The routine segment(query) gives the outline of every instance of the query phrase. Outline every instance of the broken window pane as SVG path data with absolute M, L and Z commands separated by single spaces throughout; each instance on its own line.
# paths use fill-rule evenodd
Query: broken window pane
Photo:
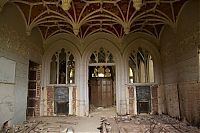
M 75 64 L 74 57 L 69 50 L 67 53 L 66 51 L 63 47 L 60 52 L 56 52 L 52 57 L 52 60 L 50 64 L 50 84 L 64 84 L 71 83 L 75 83 Z M 66 82 L 67 80 L 67 83 Z
M 141 83 L 150 82 L 154 82 L 154 74 L 153 61 L 151 56 L 149 52 L 141 48 L 138 48 L 138 50 L 131 53 L 129 57 L 129 83 L 139 82 Z
M 105 63 L 106 62 L 105 59 L 105 52 L 103 48 L 100 48 L 100 50 L 98 54 L 98 63 Z
M 71 83 L 75 83 L 75 65 L 74 56 L 72 54 L 69 56 L 68 67 L 68 78 L 67 76 L 68 80 L 68 83 L 73 84 Z
M 60 54 L 59 55 L 59 84 L 65 84 L 66 82 L 66 54 L 64 49 L 62 49 Z
M 56 55 L 53 55 L 52 60 L 50 66 L 50 83 L 52 84 L 56 84 L 57 78 L 57 66 Z

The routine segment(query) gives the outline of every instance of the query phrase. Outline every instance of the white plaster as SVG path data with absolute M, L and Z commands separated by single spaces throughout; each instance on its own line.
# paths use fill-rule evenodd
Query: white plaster
M 4 57 L 0 57 L 0 82 L 5 83 L 15 83 L 15 70 L 16 62 L 5 58 Z
M 134 91 L 133 89 L 134 93 L 134 114 L 137 115 L 137 101 L 136 90 L 136 86 L 134 86 Z
M 72 104 L 73 99 L 72 94 L 73 90 L 73 86 L 69 86 L 68 89 L 69 87 L 69 115 L 73 115 L 73 102 Z
M 12 123 L 13 122 L 14 112 L 15 104 L 14 99 L 15 101 L 14 88 L 15 86 L 12 84 L 6 84 L 0 83 L 0 92 L 1 90 L 0 97 L 0 115 L 1 113 L 0 118 L 0 124 L 1 126 L 4 122 L 8 121 Z

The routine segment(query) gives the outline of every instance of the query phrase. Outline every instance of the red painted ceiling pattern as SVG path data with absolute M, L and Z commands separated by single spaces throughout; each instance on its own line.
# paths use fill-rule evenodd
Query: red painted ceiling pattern
M 16 4 L 22 12 L 27 24 L 27 32 L 31 32 L 34 27 L 39 27 L 44 39 L 47 39 L 59 33 L 64 33 L 75 34 L 77 37 L 82 38 L 100 31 L 109 33 L 121 38 L 125 35 L 132 32 L 144 32 L 158 38 L 160 34 L 162 27 L 166 24 L 172 25 L 176 23 L 178 15 L 182 6 L 188 0 L 143 0 L 143 4 L 140 10 L 136 11 L 133 5 L 133 0 L 72 0 L 70 10 L 66 11 L 61 7 L 62 1 L 60 0 L 12 0 L 12 2 Z

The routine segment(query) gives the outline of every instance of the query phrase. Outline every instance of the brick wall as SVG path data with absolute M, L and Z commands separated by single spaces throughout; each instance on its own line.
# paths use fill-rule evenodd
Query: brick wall
M 129 94 L 129 114 L 134 114 L 134 87 L 133 86 L 129 86 L 128 88 Z
M 153 91 L 151 91 L 152 95 L 152 113 L 154 114 L 158 114 L 158 85 L 154 85 L 156 86 L 152 86 L 151 90 Z M 130 86 L 128 87 L 129 97 L 129 114 L 134 114 L 135 110 L 134 104 L 135 100 L 134 95 L 134 86 Z
M 177 88 L 177 84 L 176 83 L 174 84 L 168 84 L 164 85 L 165 91 L 165 101 L 166 111 L 165 113 L 171 116 L 176 118 L 180 118 L 179 103 L 178 92 Z
M 189 82 L 185 82 L 172 84 L 165 85 L 165 100 L 167 111 L 166 111 L 170 116 L 180 118 L 183 120 L 185 120 L 194 125 L 199 126 L 200 126 L 200 85 L 197 81 L 187 81 Z
M 153 114 L 158 114 L 158 85 L 154 85 L 156 86 L 152 86 L 151 91 L 152 89 L 152 110 Z
M 200 83 L 195 82 L 197 81 L 193 81 L 191 82 L 180 83 L 179 85 L 180 101 L 181 109 L 180 107 L 181 113 L 181 115 L 182 119 L 186 119 L 188 122 L 192 123 L 197 126 L 200 126 Z
M 73 111 L 74 116 L 76 113 L 76 92 L 77 88 L 75 87 L 73 87 L 72 96 L 72 100 L 73 98 L 72 102 L 72 106 L 73 110 L 72 108 Z
M 199 63 L 198 46 L 200 45 L 199 34 L 199 19 L 198 14 L 194 14 L 199 10 L 198 4 L 199 6 L 198 1 L 194 0 L 189 0 L 187 4 L 184 7 L 180 14 L 177 22 L 177 26 L 175 30 L 171 27 L 165 27 L 162 33 L 160 43 L 161 41 L 161 52 L 163 77 L 163 81 L 165 92 L 165 105 L 166 111 L 164 112 L 171 116 L 176 117 L 180 117 L 181 119 L 185 119 L 189 122 L 194 125 L 200 125 L 200 94 L 198 79 L 199 81 Z
M 36 72 L 36 81 L 37 79 L 36 88 L 36 99 L 35 112 L 35 116 L 40 116 L 40 104 L 41 90 L 41 65 L 38 65 Z
M 54 87 L 50 86 L 49 86 L 47 88 L 47 116 L 53 116 L 54 112 L 54 105 L 53 107 L 54 99 Z

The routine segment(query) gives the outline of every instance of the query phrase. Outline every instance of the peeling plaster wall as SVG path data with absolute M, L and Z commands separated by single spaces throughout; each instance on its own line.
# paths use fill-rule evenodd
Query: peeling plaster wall
M 26 120 L 27 95 L 28 85 L 28 75 L 29 59 L 40 64 L 41 63 L 42 49 L 42 45 L 41 38 L 38 31 L 34 31 L 29 37 L 25 33 L 25 25 L 21 15 L 16 7 L 12 5 L 4 5 L 4 10 L 0 14 L 0 57 L 4 57 L 15 62 L 16 62 L 15 73 L 15 80 L 13 84 L 6 84 L 2 82 L 0 84 L 0 112 L 4 112 L 0 116 L 0 127 L 4 122 L 8 121 L 14 124 L 20 123 Z M 2 101 L 6 98 L 6 101 Z
M 161 53 L 163 73 L 163 82 L 164 82 L 163 86 L 165 89 L 165 109 L 164 113 L 166 113 L 171 116 L 180 118 L 185 119 L 189 122 L 195 125 L 200 125 L 200 98 L 198 78 L 199 76 L 199 67 L 198 45 L 200 45 L 199 34 L 199 11 L 198 13 L 199 5 L 198 1 L 194 0 L 190 0 L 184 7 L 178 19 L 177 26 L 178 27 L 173 29 L 168 26 L 166 26 L 162 34 L 161 39 Z

